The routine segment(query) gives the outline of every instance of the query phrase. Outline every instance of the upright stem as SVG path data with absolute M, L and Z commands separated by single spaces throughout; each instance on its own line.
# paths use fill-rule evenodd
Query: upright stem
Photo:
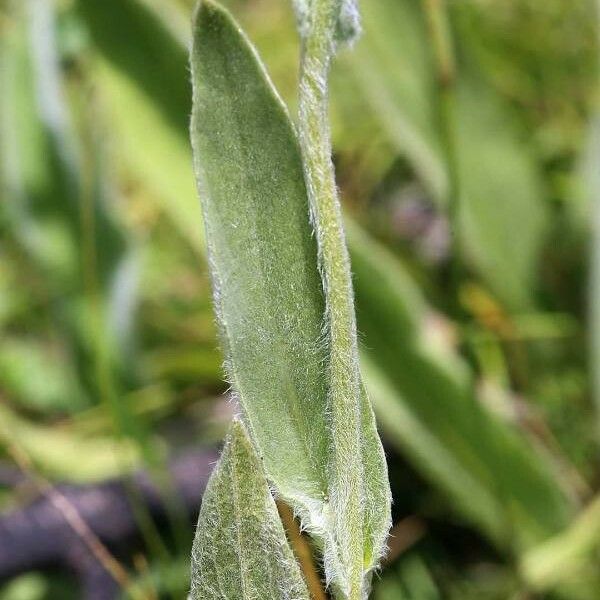
M 328 119 L 328 99 L 327 82 L 331 60 L 335 50 L 333 35 L 339 10 L 335 2 L 316 0 L 309 28 L 303 39 L 299 100 L 299 133 L 312 218 L 318 242 L 319 264 L 323 281 L 326 309 L 326 324 L 328 340 L 328 413 L 331 419 L 332 437 L 335 442 L 331 449 L 332 457 L 330 474 L 331 488 L 337 491 L 331 498 L 331 513 L 337 535 L 338 558 L 347 578 L 342 591 L 351 600 L 361 600 L 363 562 L 361 489 L 362 473 L 360 421 L 360 383 L 354 302 L 348 254 L 343 229 L 342 218 L 331 156 L 332 152 Z
M 451 280 L 453 291 L 457 291 L 461 269 L 460 262 L 460 186 L 458 156 L 456 141 L 456 66 L 450 28 L 447 11 L 446 0 L 421 0 L 427 23 L 432 49 L 438 89 L 438 111 L 440 131 L 448 178 L 448 210 L 450 226 L 451 244 Z
M 305 579 L 305 581 L 310 593 L 311 600 L 329 600 L 325 591 L 314 561 L 312 549 L 308 537 L 302 533 L 299 523 L 295 517 L 291 508 L 280 500 L 276 500 L 277 509 L 288 537 L 291 546 Z

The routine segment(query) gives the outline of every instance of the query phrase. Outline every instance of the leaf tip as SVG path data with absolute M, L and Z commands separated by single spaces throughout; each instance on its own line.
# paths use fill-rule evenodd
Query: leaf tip
M 217 2 L 210 0 L 199 0 L 194 11 L 192 22 L 193 32 L 193 38 L 194 44 L 198 38 L 201 32 L 217 27 L 226 20 L 233 22 L 233 19 L 227 10 Z

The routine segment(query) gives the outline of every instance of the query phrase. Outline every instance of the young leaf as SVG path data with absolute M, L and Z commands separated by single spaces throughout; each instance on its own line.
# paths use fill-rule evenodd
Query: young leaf
M 357 3 L 357 0 L 336 0 L 324 2 L 317 0 L 293 0 L 293 4 L 296 14 L 298 28 L 303 39 L 309 35 L 314 26 L 314 22 L 317 11 L 322 7 L 331 12 L 332 18 L 332 24 L 331 29 L 333 42 L 339 43 L 350 43 L 354 41 L 360 33 L 360 20 Z
M 309 594 L 298 565 L 291 550 L 261 464 L 242 424 L 238 421 L 234 421 L 222 455 L 208 483 L 201 508 L 192 554 L 192 571 L 191 600 L 309 600 Z
M 333 286 L 324 266 L 331 258 L 321 261 L 329 309 L 337 302 L 335 314 L 325 308 L 323 286 L 317 266 L 317 247 L 309 221 L 309 206 L 300 151 L 289 117 L 250 44 L 226 12 L 211 3 L 202 2 L 195 18 L 192 60 L 194 99 L 191 130 L 198 186 L 203 206 L 216 305 L 227 356 L 227 371 L 242 408 L 245 422 L 264 459 L 266 472 L 281 496 L 292 506 L 323 551 L 326 576 L 340 597 L 357 599 L 366 596 L 369 576 L 383 551 L 389 520 L 389 490 L 385 463 L 372 412 L 359 378 L 352 300 L 348 265 L 337 204 L 328 228 L 337 245 L 342 288 Z M 320 242 L 323 219 L 316 220 Z M 324 155 L 325 164 L 330 166 L 330 157 Z
M 342 596 L 357 600 L 367 595 L 368 585 L 365 576 L 377 563 L 383 551 L 389 516 L 382 508 L 389 506 L 389 493 L 385 479 L 385 463 L 375 428 L 369 401 L 364 390 L 359 369 L 355 311 L 348 252 L 343 231 L 341 211 L 331 156 L 332 152 L 328 119 L 328 80 L 330 65 L 340 38 L 340 23 L 350 18 L 355 21 L 354 30 L 358 29 L 356 4 L 341 0 L 313 0 L 307 3 L 304 22 L 300 22 L 302 49 L 299 103 L 299 137 L 312 219 L 316 233 L 325 301 L 327 347 L 328 413 L 331 417 L 332 439 L 330 462 L 328 471 L 331 505 L 337 542 L 336 553 L 325 552 L 325 570 Z M 374 481 L 370 478 L 383 474 Z

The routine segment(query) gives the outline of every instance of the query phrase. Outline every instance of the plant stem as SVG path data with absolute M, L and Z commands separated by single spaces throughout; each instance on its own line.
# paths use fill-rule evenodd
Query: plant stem
M 325 0 L 315 2 L 310 26 L 303 39 L 299 99 L 299 137 L 304 161 L 305 177 L 310 204 L 311 215 L 317 236 L 320 266 L 324 289 L 329 358 L 328 365 L 328 413 L 331 419 L 332 437 L 337 443 L 331 448 L 332 456 L 330 478 L 332 488 L 336 490 L 336 496 L 331 498 L 331 513 L 338 533 L 337 548 L 342 567 L 348 579 L 345 592 L 350 600 L 361 600 L 363 554 L 362 539 L 361 475 L 362 471 L 360 424 L 360 383 L 354 302 L 348 254 L 343 230 L 341 209 L 335 181 L 328 116 L 328 101 L 327 82 L 331 60 L 335 50 L 333 35 L 339 10 L 336 3 Z
M 328 600 L 327 595 L 323 588 L 321 580 L 313 559 L 312 549 L 308 540 L 302 533 L 291 508 L 281 500 L 277 500 L 276 503 L 278 511 L 289 540 L 290 544 L 299 563 L 312 599 L 313 600 Z

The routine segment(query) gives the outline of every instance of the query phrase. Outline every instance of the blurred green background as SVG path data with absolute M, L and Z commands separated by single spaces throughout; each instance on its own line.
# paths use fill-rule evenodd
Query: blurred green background
M 374 600 L 600 599 L 600 119 L 598 115 L 598 12 L 595 0 L 363 0 L 363 36 L 354 48 L 341 54 L 332 74 L 331 105 L 335 165 L 348 221 L 364 372 L 388 455 L 394 500 L 394 527 L 389 558 L 375 582 Z M 92 484 L 145 467 L 159 483 L 168 480 L 167 458 L 187 447 L 217 447 L 233 409 L 225 398 L 206 267 L 200 208 L 195 192 L 187 130 L 191 99 L 187 58 L 192 0 L 0 0 L 0 464 L 9 466 L 17 453 L 31 461 L 30 470 L 54 483 Z M 298 45 L 290 3 L 285 0 L 230 0 L 225 2 L 254 41 L 292 115 L 296 109 Z M 122 559 L 145 598 L 184 598 L 188 587 L 188 556 L 194 527 L 148 528 L 141 549 Z M 0 585 L 1 600 L 28 600 L 81 597 L 69 574 L 30 573 Z M 0 508 L 5 515 L 31 500 L 31 492 L 7 484 L 0 488 Z

